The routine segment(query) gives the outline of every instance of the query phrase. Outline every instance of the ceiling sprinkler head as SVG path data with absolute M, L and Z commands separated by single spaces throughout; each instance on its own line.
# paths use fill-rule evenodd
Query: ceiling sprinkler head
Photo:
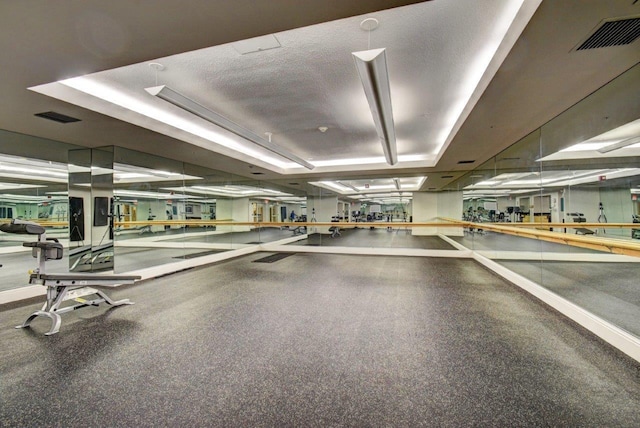
M 322 126 L 318 127 L 318 130 L 323 133 L 325 133 L 328 129 L 329 128 L 325 126 Z

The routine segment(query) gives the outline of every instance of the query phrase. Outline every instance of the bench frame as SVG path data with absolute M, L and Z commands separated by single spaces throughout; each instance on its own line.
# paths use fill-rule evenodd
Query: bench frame
M 18 220 L 13 220 L 10 225 L 0 225 L 0 230 L 7 233 L 38 235 L 38 242 L 24 242 L 23 246 L 32 248 L 32 255 L 38 260 L 38 267 L 30 276 L 29 284 L 47 286 L 46 300 L 41 309 L 34 312 L 23 323 L 15 328 L 27 328 L 36 317 L 41 316 L 49 318 L 52 322 L 51 328 L 45 335 L 53 335 L 59 331 L 61 324 L 60 314 L 76 310 L 86 306 L 97 306 L 101 303 L 106 303 L 113 306 L 128 305 L 134 304 L 129 299 L 115 300 L 111 299 L 102 291 L 92 287 L 107 287 L 112 288 L 119 285 L 132 284 L 137 280 L 142 276 L 68 273 L 50 274 L 45 273 L 45 260 L 54 260 L 63 258 L 63 246 L 54 239 L 47 239 L 44 227 L 36 223 Z M 71 299 L 77 303 L 69 306 L 61 307 L 62 303 Z M 87 296 L 98 296 L 90 300 L 83 299 Z
M 120 284 L 132 284 L 140 276 L 112 276 L 90 275 L 56 274 L 49 275 L 45 274 L 31 274 L 30 279 L 30 284 L 43 285 L 47 287 L 47 298 L 41 309 L 34 312 L 23 323 L 15 328 L 24 328 L 29 327 L 32 321 L 39 316 L 51 318 L 52 324 L 50 330 L 44 335 L 53 335 L 59 331 L 61 324 L 61 314 L 79 309 L 88 306 L 97 306 L 101 303 L 106 303 L 113 306 L 130 305 L 135 304 L 128 299 L 115 301 L 102 291 L 91 287 L 113 287 Z M 60 307 L 62 303 L 68 300 L 73 300 L 77 303 L 70 306 Z M 99 298 L 86 300 L 82 297 L 95 295 Z

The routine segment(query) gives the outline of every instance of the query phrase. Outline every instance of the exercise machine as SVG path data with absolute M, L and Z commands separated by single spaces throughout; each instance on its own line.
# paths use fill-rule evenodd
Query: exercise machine
M 133 284 L 141 276 L 66 273 L 52 274 L 46 274 L 45 264 L 47 260 L 58 260 L 63 258 L 63 245 L 54 238 L 47 238 L 45 228 L 37 223 L 19 220 L 14 220 L 9 224 L 0 225 L 0 231 L 7 233 L 38 235 L 38 240 L 34 242 L 24 242 L 23 247 L 32 247 L 32 256 L 38 260 L 38 267 L 30 273 L 29 284 L 47 286 L 46 301 L 40 310 L 33 312 L 24 323 L 15 328 L 27 328 L 37 316 L 43 316 L 52 320 L 51 329 L 44 335 L 53 335 L 59 331 L 61 324 L 61 314 L 79 309 L 88 306 L 97 306 L 101 303 L 106 303 L 113 306 L 128 305 L 134 304 L 128 299 L 115 301 L 110 298 L 102 291 L 93 287 L 103 287 L 112 288 L 119 285 Z M 69 300 L 74 300 L 74 304 L 69 306 L 61 307 L 62 303 Z M 87 296 L 97 296 L 90 300 L 83 299 Z
M 336 225 L 337 226 L 332 226 L 328 229 L 331 233 L 331 237 L 334 238 L 340 236 L 341 236 L 340 229 L 340 227 Z M 331 222 L 339 222 L 341 219 L 339 217 L 335 216 L 333 216 Z
M 607 218 L 604 212 L 604 210 L 602 202 L 600 202 L 599 205 L 599 210 L 598 223 L 607 223 Z M 604 234 L 606 233 L 606 229 L 604 228 L 600 228 L 602 229 L 602 233 Z
M 294 236 L 303 235 L 307 233 L 306 230 L 306 226 L 302 225 L 300 226 L 298 226 L 293 229 L 292 230 Z
M 632 229 L 631 235 L 632 239 L 640 239 L 640 229 Z M 640 216 L 635 214 L 632 214 L 632 222 L 635 223 L 640 223 Z
M 567 217 L 568 216 L 572 217 L 574 223 L 584 223 L 586 222 L 586 218 L 585 218 L 583 213 L 579 213 L 575 212 L 577 213 L 567 213 Z M 592 235 L 596 233 L 592 230 L 587 228 L 581 227 L 576 227 L 575 229 L 574 227 L 575 233 L 575 234 L 586 235 Z

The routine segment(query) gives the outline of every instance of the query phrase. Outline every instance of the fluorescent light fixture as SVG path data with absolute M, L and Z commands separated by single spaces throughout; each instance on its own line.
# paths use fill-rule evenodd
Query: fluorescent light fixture
M 389 165 L 395 165 L 398 161 L 390 91 L 385 49 L 383 48 L 352 53 L 370 108 L 373 118 L 377 133 L 381 141 L 386 160 Z
M 51 198 L 43 196 L 18 195 L 12 194 L 0 194 L 0 198 L 5 202 L 15 203 L 19 203 L 50 202 L 68 202 L 68 199 L 65 197 L 55 197 Z
M 394 189 L 398 190 L 394 184 L 387 184 L 385 185 L 370 185 L 368 189 L 369 191 L 380 190 L 389 190 Z
M 191 193 L 209 195 L 216 195 L 230 197 L 265 197 L 265 195 L 275 195 L 279 197 L 291 197 L 291 194 L 275 190 L 238 185 L 236 186 L 233 185 L 229 186 L 202 186 L 180 187 L 175 187 L 163 188 L 166 190 L 183 193 Z
M 12 190 L 25 189 L 29 189 L 46 187 L 48 186 L 40 185 L 24 184 L 14 183 L 10 183 L 0 182 L 0 189 L 3 190 Z
M 18 167 L 0 164 L 0 170 L 3 171 L 15 172 L 29 174 L 30 176 L 37 172 L 37 175 L 40 176 L 44 175 L 49 176 L 63 178 L 67 178 L 68 175 L 67 172 L 58 171 L 50 169 L 37 168 L 37 171 L 35 166 L 30 168 L 26 167 Z
M 560 152 L 568 152 L 591 151 L 596 151 L 613 143 L 611 142 L 585 142 L 579 143 L 566 148 L 559 151 Z
M 253 132 L 210 110 L 198 103 L 171 89 L 164 85 L 144 89 L 149 93 L 201 118 L 225 129 L 270 151 L 296 163 L 310 170 L 315 166 L 297 156 L 264 139 Z
M 142 191 L 137 191 L 121 189 L 114 189 L 114 196 L 136 197 L 148 199 L 170 199 L 168 200 L 185 199 L 190 196 L 185 195 L 165 193 Z
M 342 184 L 329 181 L 322 181 L 317 183 L 323 186 L 324 187 L 334 190 L 336 190 L 342 193 L 348 191 L 345 189 L 349 189 L 349 188 Z M 309 184 L 313 184 L 311 185 L 317 184 L 312 182 L 309 182 Z
M 372 180 L 353 180 L 349 183 L 341 181 L 331 181 L 309 182 L 309 184 L 330 189 L 338 192 L 344 195 L 349 195 L 349 197 L 353 197 L 351 194 L 353 190 L 359 193 L 364 191 L 368 193 L 374 193 L 393 190 L 404 191 L 418 191 L 427 178 L 426 176 L 413 177 L 386 179 L 374 179 L 373 182 L 385 182 L 390 184 L 368 184 Z M 350 183 L 359 183 L 359 188 L 352 184 Z M 365 190 L 365 184 L 367 186 Z
M 600 153 L 606 153 L 639 143 L 640 143 L 640 136 L 635 136 L 607 146 L 601 148 L 597 150 Z
M 337 183 L 341 185 L 349 188 L 356 192 L 360 192 L 360 190 L 354 186 L 348 183 L 338 182 Z
M 315 167 L 325 167 L 348 166 L 361 165 L 384 164 L 387 160 L 381 156 L 379 157 L 353 158 L 328 160 L 315 160 L 312 162 Z M 412 155 L 402 155 L 398 156 L 398 161 L 403 163 L 414 162 L 423 162 L 429 160 L 428 156 L 421 154 L 416 154 Z

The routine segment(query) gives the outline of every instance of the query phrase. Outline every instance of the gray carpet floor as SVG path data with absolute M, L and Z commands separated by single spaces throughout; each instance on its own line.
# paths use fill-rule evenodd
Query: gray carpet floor
M 35 302 L 6 305 L 0 309 L 0 427 L 46 426 L 227 426 L 391 426 L 395 427 L 472 426 L 640 426 L 640 365 L 596 338 L 535 299 L 470 260 L 313 254 L 297 254 L 272 263 L 252 263 L 268 253 L 258 253 L 206 267 L 190 270 L 111 292 L 115 298 L 129 297 L 137 304 L 113 309 L 90 307 L 64 314 L 60 333 L 49 338 L 41 334 L 49 328 L 46 320 L 34 321 L 33 329 L 12 329 L 38 306 Z

